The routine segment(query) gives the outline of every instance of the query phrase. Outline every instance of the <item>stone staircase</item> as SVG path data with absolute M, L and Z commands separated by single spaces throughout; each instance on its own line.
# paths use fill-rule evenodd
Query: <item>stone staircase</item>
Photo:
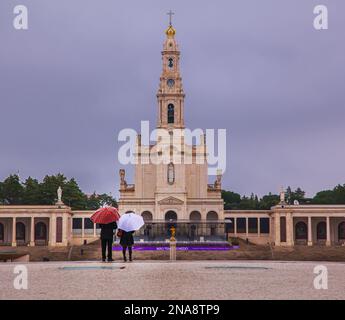
M 19 246 L 14 248 L 12 247 L 1 247 L 0 253 L 3 252 L 10 251 L 16 254 L 20 255 L 29 254 L 29 261 L 66 261 L 68 257 L 69 247 L 53 247 L 55 248 L 44 246 L 29 247 L 23 246 Z
M 255 245 L 239 239 L 240 248 L 235 250 L 225 251 L 177 251 L 177 260 L 273 260 L 296 261 L 345 261 L 345 246 L 332 247 L 318 246 L 314 246 L 310 247 L 306 246 L 284 247 L 271 247 L 268 245 Z M 44 246 L 30 247 L 18 247 L 14 248 L 8 247 L 0 247 L 0 253 L 8 251 L 18 254 L 30 254 L 30 261 L 101 261 L 101 247 L 100 240 L 97 241 L 84 245 L 65 247 L 55 247 L 53 248 Z M 169 251 L 133 251 L 134 260 L 169 260 Z M 122 261 L 122 251 L 116 251 L 112 253 L 115 261 Z
M 99 261 L 101 258 L 101 242 L 102 241 L 98 240 L 91 243 L 85 245 L 73 246 L 69 254 L 69 260 L 74 261 Z

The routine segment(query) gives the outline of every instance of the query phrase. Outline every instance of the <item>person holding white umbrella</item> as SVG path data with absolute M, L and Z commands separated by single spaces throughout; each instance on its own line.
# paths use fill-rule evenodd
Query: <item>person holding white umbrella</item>
M 124 262 L 128 261 L 127 260 L 126 255 L 127 247 L 129 254 L 129 261 L 132 261 L 132 247 L 134 244 L 134 240 L 133 236 L 134 232 L 140 229 L 144 225 L 144 221 L 142 217 L 138 215 L 131 211 L 124 213 L 120 218 L 118 222 L 118 228 L 119 230 L 117 235 L 120 237 L 120 245 L 122 246 L 122 250 Z

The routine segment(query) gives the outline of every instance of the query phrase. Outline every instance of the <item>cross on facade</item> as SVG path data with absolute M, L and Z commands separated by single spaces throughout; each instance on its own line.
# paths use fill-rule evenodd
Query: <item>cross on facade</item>
M 175 13 L 170 10 L 167 14 L 168 16 L 169 14 L 169 23 L 171 27 L 172 24 L 172 17 Z

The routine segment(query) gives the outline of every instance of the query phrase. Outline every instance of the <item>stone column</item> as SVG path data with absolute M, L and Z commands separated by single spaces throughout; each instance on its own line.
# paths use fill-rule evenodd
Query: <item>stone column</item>
M 49 246 L 55 246 L 56 244 L 56 215 L 54 214 L 52 214 L 49 221 L 50 222 L 49 229 Z
M 261 230 L 260 229 L 260 219 L 258 216 L 257 221 L 257 223 L 258 237 L 260 237 Z
M 84 224 L 85 220 L 84 222 L 84 217 L 82 217 L 82 240 L 85 236 L 85 222 Z
M 62 243 L 65 247 L 68 243 L 67 235 L 68 225 L 68 220 L 66 214 L 64 214 L 62 218 Z
M 312 236 L 312 223 L 311 216 L 308 216 L 308 246 L 312 246 L 313 245 Z
M 96 223 L 94 223 L 93 236 L 96 237 L 97 236 L 96 231 Z
M 238 218 L 234 217 L 234 235 L 237 236 L 237 219 Z
M 35 246 L 35 231 L 34 227 L 35 225 L 34 221 L 34 217 L 31 217 L 30 224 L 30 246 Z
M 16 217 L 13 217 L 12 224 L 12 241 L 11 245 L 15 247 L 17 245 L 16 242 Z
M 326 246 L 330 246 L 331 245 L 330 230 L 330 218 L 328 215 L 326 218 Z
M 278 213 L 276 213 L 274 219 L 275 219 L 274 223 L 275 221 L 275 244 L 276 246 L 280 246 L 280 214 Z
M 293 246 L 293 222 L 292 213 L 290 212 L 288 212 L 286 216 L 286 238 L 287 246 Z

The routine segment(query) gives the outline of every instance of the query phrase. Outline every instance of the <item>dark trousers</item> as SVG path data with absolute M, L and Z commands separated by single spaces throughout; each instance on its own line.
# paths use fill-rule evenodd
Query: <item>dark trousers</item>
M 129 259 L 132 260 L 132 246 L 123 246 L 122 249 L 123 255 L 123 259 L 126 260 L 126 249 L 128 248 L 129 255 Z
M 102 259 L 106 259 L 106 248 L 108 251 L 108 256 L 107 254 L 108 259 L 112 259 L 112 246 L 113 240 L 111 239 L 101 239 L 102 249 Z

